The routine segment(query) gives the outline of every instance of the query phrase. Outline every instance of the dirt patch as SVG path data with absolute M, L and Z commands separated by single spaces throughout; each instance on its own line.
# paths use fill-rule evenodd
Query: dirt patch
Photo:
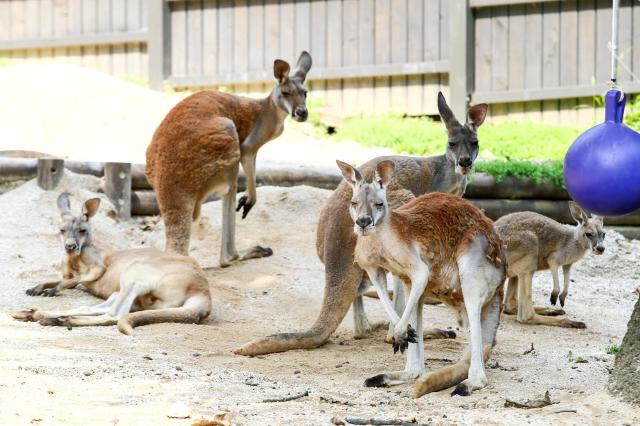
M 237 424 L 327 425 L 334 416 L 369 418 L 415 418 L 424 423 L 443 424 L 477 423 L 488 424 L 639 424 L 640 413 L 604 392 L 614 358 L 606 352 L 610 345 L 620 343 L 637 296 L 639 243 L 608 232 L 604 256 L 590 256 L 574 268 L 574 279 L 566 307 L 570 317 L 588 323 L 585 331 L 517 324 L 512 317 L 503 316 L 498 333 L 498 343 L 488 371 L 489 386 L 469 397 L 450 397 L 447 390 L 413 400 L 408 397 L 409 385 L 382 389 L 363 388 L 363 379 L 383 371 L 403 368 L 403 357 L 383 342 L 383 329 L 363 341 L 352 339 L 353 326 L 350 314 L 328 344 L 314 351 L 295 351 L 251 358 L 232 355 L 232 349 L 253 338 L 277 332 L 306 329 L 317 317 L 323 292 L 323 267 L 315 255 L 315 229 L 319 210 L 331 192 L 307 187 L 281 188 L 259 187 L 258 202 L 246 220 L 238 220 L 238 248 L 258 243 L 274 249 L 274 256 L 219 269 L 218 264 L 221 212 L 218 202 L 205 204 L 201 220 L 194 228 L 192 255 L 206 268 L 214 300 L 213 315 L 202 325 L 162 324 L 140 327 L 131 338 L 110 327 L 94 327 L 69 330 L 13 321 L 7 313 L 27 307 L 64 309 L 98 301 L 80 290 L 68 291 L 55 298 L 26 297 L 25 288 L 57 276 L 56 267 L 62 255 L 57 235 L 58 214 L 55 208 L 56 192 L 43 192 L 32 181 L 0 197 L 0 270 L 4 273 L 0 290 L 0 424 L 153 424 L 184 425 L 220 411 L 232 411 Z M 137 220 L 121 223 L 112 219 L 106 199 L 94 224 L 96 239 L 113 248 L 163 245 L 162 223 L 146 232 Z M 426 341 L 427 367 L 432 370 L 457 360 L 467 340 L 468 332 L 458 330 L 457 340 Z M 98 195 L 99 179 L 66 173 L 60 188 L 71 193 L 75 210 L 83 199 Z M 446 328 L 455 325 L 455 317 L 443 306 L 425 307 L 426 325 Z M 550 275 L 542 272 L 535 277 L 535 302 L 546 306 L 552 285 Z M 505 399 L 522 402 L 542 398 L 548 389 L 553 405 L 534 409 L 504 408 Z M 177 401 L 191 408 L 191 419 L 169 419 L 166 415 Z M 366 308 L 371 320 L 381 321 L 386 318 L 378 300 L 366 300 Z M 306 391 L 310 395 L 292 401 L 268 403 L 263 400 L 297 395 Z

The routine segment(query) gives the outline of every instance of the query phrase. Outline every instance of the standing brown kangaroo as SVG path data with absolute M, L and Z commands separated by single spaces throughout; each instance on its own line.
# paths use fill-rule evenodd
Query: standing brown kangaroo
M 202 204 L 211 193 L 218 193 L 223 200 L 220 266 L 227 266 L 235 261 L 268 256 L 272 255 L 272 249 L 256 246 L 240 254 L 235 248 L 235 212 L 243 208 L 242 219 L 246 216 L 256 202 L 256 157 L 259 147 L 282 134 L 286 117 L 290 115 L 296 121 L 305 121 L 309 115 L 306 106 L 307 91 L 303 86 L 306 76 L 312 65 L 311 55 L 303 50 L 291 77 L 289 63 L 279 59 L 274 60 L 274 75 L 278 83 L 267 98 L 252 99 L 214 91 L 204 91 L 193 94 L 176 105 L 159 125 L 146 152 L 146 172 L 148 179 L 156 193 L 165 224 L 166 250 L 184 255 L 188 255 L 192 221 L 199 217 Z M 240 162 L 246 175 L 247 193 L 238 200 L 236 208 L 237 178 Z
M 317 232 L 316 248 L 319 258 L 325 265 L 325 288 L 321 311 L 317 320 L 309 330 L 299 333 L 281 333 L 254 340 L 235 350 L 238 355 L 256 355 L 298 349 L 309 349 L 323 345 L 342 321 L 356 297 L 366 275 L 361 267 L 354 262 L 354 251 L 357 239 L 353 231 L 353 222 L 348 213 L 353 190 L 346 182 L 342 182 L 327 201 L 320 214 Z M 475 105 L 468 110 L 466 124 L 459 123 L 447 104 L 443 94 L 438 94 L 438 110 L 448 132 L 448 144 L 444 155 L 428 157 L 388 156 L 372 159 L 358 168 L 364 179 L 371 180 L 378 162 L 390 159 L 394 164 L 395 173 L 386 193 L 391 206 L 397 206 L 416 196 L 436 191 L 462 195 L 466 187 L 468 174 L 473 171 L 473 163 L 479 151 L 477 132 L 487 113 L 487 104 Z M 363 310 L 353 310 L 356 315 L 356 333 L 361 335 L 367 332 L 369 327 Z M 363 316 L 358 321 L 358 314 Z

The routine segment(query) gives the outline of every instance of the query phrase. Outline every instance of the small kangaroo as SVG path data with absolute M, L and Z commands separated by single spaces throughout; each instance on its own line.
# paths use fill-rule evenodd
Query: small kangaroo
M 325 266 L 325 287 L 321 310 L 317 320 L 307 331 L 296 333 L 282 333 L 256 339 L 236 349 L 235 354 L 254 355 L 298 349 L 309 349 L 318 347 L 325 343 L 343 320 L 354 301 L 355 337 L 364 337 L 373 329 L 365 314 L 361 294 L 367 287 L 367 279 L 363 270 L 354 262 L 353 255 L 356 243 L 352 221 L 347 212 L 353 191 L 346 182 L 342 182 L 327 201 L 320 214 L 317 231 L 316 247 L 318 256 Z M 445 154 L 430 157 L 388 156 L 374 158 L 357 168 L 365 179 L 372 179 L 377 165 L 382 160 L 392 160 L 395 164 L 395 172 L 387 190 L 389 204 L 393 206 L 401 205 L 418 195 L 438 191 L 462 195 L 466 187 L 467 177 L 473 170 L 473 164 L 479 152 L 477 130 L 484 121 L 488 108 L 488 104 L 480 104 L 470 107 L 464 124 L 459 122 L 447 104 L 443 94 L 438 93 L 438 110 L 447 130 L 448 140 Z M 404 298 L 397 294 L 395 301 L 401 304 Z
M 413 390 L 414 397 L 458 384 L 453 394 L 467 395 L 488 385 L 484 367 L 484 346 L 493 347 L 499 321 L 505 270 L 501 242 L 490 221 L 479 209 L 460 197 L 442 193 L 432 193 L 415 198 L 395 210 L 388 209 L 386 191 L 395 168 L 394 162 L 387 160 L 377 164 L 373 180 L 364 180 L 360 172 L 347 163 L 337 162 L 345 179 L 353 191 L 349 211 L 353 224 L 353 232 L 357 237 L 354 260 L 366 272 L 376 289 L 394 328 L 392 343 L 394 351 L 408 349 L 405 371 L 382 373 L 366 380 L 365 386 L 376 387 L 400 384 L 419 378 Z M 422 304 L 425 297 L 437 298 L 453 309 L 458 316 L 460 324 L 469 324 L 471 339 L 470 348 L 455 368 L 424 375 L 424 346 L 422 334 Z M 402 279 L 409 293 L 404 312 L 399 316 L 387 294 L 385 272 L 390 272 Z
M 552 305 L 557 304 L 559 289 L 559 281 L 558 268 L 563 267 L 564 289 L 559 295 L 560 305 L 564 307 L 570 281 L 570 270 L 573 264 L 583 258 L 590 248 L 597 255 L 604 253 L 603 241 L 605 237 L 602 218 L 597 216 L 590 217 L 578 204 L 570 200 L 569 205 L 572 216 L 579 225 L 574 228 L 565 226 L 549 218 L 534 212 L 522 212 L 505 215 L 495 222 L 496 230 L 506 245 L 508 272 L 508 282 L 504 312 L 508 314 L 516 314 L 519 322 L 531 324 L 542 324 L 573 328 L 585 328 L 585 323 L 566 319 L 555 318 L 556 315 L 563 315 L 565 311 L 532 306 L 532 278 L 536 271 L 549 269 L 553 277 L 554 287 L 550 300 Z
M 306 103 L 307 91 L 303 86 L 306 76 L 312 65 L 311 55 L 303 50 L 291 77 L 289 63 L 279 59 L 274 60 L 274 75 L 278 83 L 268 97 L 263 99 L 252 99 L 214 91 L 204 91 L 193 94 L 176 105 L 159 125 L 146 152 L 146 174 L 157 196 L 161 213 L 165 223 L 166 250 L 184 255 L 188 255 L 192 221 L 199 217 L 202 204 L 211 193 L 219 193 L 223 202 L 220 266 L 227 266 L 235 261 L 270 256 L 272 249 L 256 246 L 240 254 L 235 249 L 235 212 L 243 208 L 242 218 L 246 217 L 256 201 L 256 180 L 255 169 L 257 152 L 262 145 L 277 137 L 283 132 L 285 119 L 288 115 L 300 123 L 308 118 Z M 240 162 L 246 175 L 247 193 L 239 199 L 236 208 L 237 178 Z
M 41 311 L 30 309 L 12 314 L 15 319 L 26 321 L 38 321 L 43 325 L 90 326 L 117 324 L 119 331 L 130 336 L 135 326 L 164 322 L 199 323 L 210 314 L 212 304 L 208 282 L 203 271 L 193 258 L 149 248 L 132 249 L 106 254 L 93 244 L 91 232 L 90 219 L 98 211 L 100 198 L 93 198 L 84 202 L 79 216 L 71 214 L 69 197 L 62 193 L 56 201 L 61 214 L 60 233 L 66 256 L 63 268 L 63 280 L 39 285 L 25 291 L 29 295 L 54 296 L 65 290 L 81 284 L 93 295 L 107 300 L 101 304 L 62 311 Z

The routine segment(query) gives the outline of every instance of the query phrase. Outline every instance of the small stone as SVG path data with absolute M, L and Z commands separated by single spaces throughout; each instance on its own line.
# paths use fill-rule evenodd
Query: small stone
M 87 371 L 83 372 L 83 375 L 86 376 L 87 376 L 87 377 L 92 375 L 92 371 Z
M 300 374 L 301 371 L 299 370 L 295 370 L 293 373 L 294 375 L 299 374 Z
M 182 402 L 178 401 L 171 405 L 166 415 L 169 418 L 185 419 L 190 417 L 191 413 L 191 408 Z
M 152 357 L 148 355 L 144 355 L 143 358 L 144 359 L 146 360 L 150 360 L 154 359 Z
M 174 368 L 178 371 L 183 371 L 182 367 L 181 366 L 177 366 Z

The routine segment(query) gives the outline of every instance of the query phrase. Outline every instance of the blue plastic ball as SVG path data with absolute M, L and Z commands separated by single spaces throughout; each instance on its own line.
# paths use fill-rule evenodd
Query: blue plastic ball
M 586 131 L 577 138 L 569 149 L 564 161 L 564 176 L 567 189 L 572 198 L 581 206 L 591 213 L 604 216 L 618 216 L 630 213 L 640 208 L 640 135 L 622 122 L 626 97 L 620 90 L 611 90 L 606 93 L 605 122 Z

